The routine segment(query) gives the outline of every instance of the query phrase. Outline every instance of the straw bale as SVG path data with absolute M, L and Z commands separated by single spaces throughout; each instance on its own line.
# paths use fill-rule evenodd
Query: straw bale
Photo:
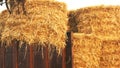
M 86 33 L 86 31 L 90 31 L 91 32 L 96 34 L 94 35 L 101 36 L 103 37 L 104 36 L 108 38 L 109 37 L 113 37 L 111 36 L 117 37 L 119 36 L 120 38 L 119 33 L 120 35 L 120 22 L 119 24 L 120 20 L 120 6 L 97 6 L 93 7 L 83 8 L 76 11 L 76 15 L 79 15 L 77 16 L 76 17 L 76 21 L 79 22 L 78 27 L 77 25 L 78 29 L 78 32 L 81 32 Z
M 103 68 L 119 68 L 120 66 L 120 40 L 103 40 L 101 51 L 102 51 L 100 61 L 100 67 Z
M 98 36 L 101 37 L 109 39 L 109 38 L 111 39 L 114 35 L 114 38 L 120 38 L 120 26 L 119 28 L 120 24 L 120 6 L 96 6 L 92 7 L 89 7 L 77 9 L 75 12 L 75 20 L 77 24 L 78 22 L 77 29 L 78 27 L 78 32 L 80 33 L 84 33 L 88 34 L 93 33 Z
M 29 44 L 37 43 L 42 45 L 46 44 L 45 45 L 51 44 L 55 46 L 60 49 L 61 48 L 63 48 L 66 44 L 65 45 L 66 38 L 67 22 L 67 13 L 66 4 L 65 4 L 61 2 L 57 2 L 43 1 L 35 1 L 31 2 L 26 2 L 25 7 L 26 7 L 27 15 L 20 14 L 18 15 L 14 14 L 14 13 L 9 16 L 9 17 L 5 22 L 5 27 L 3 33 L 2 31 L 2 35 L 1 40 L 3 41 L 7 41 L 5 42 L 10 43 L 13 39 L 17 39 L 19 41 L 24 41 L 28 43 Z
M 72 68 L 99 68 L 100 59 L 101 51 L 101 40 L 94 36 L 95 35 L 90 34 L 86 34 L 74 33 L 73 36 L 73 45 L 72 50 L 73 54 L 72 52 L 73 56 L 73 65 L 74 67 Z

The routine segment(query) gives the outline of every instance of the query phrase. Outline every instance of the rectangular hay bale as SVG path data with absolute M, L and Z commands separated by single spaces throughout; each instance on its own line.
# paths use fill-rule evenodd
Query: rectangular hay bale
M 73 56 L 73 68 L 99 68 L 100 59 L 101 49 L 101 40 L 96 37 L 92 35 L 83 34 L 75 33 L 73 35 L 73 45 L 72 50 L 73 54 L 72 52 Z
M 70 27 L 69 29 L 74 32 L 84 33 L 86 34 L 90 34 L 92 33 L 99 37 L 101 37 L 107 39 L 114 39 L 112 38 L 116 39 L 120 38 L 119 33 L 120 35 L 120 22 L 119 24 L 120 20 L 120 6 L 91 6 L 93 7 L 88 7 L 82 8 L 72 11 L 70 11 L 68 15 L 69 19 L 68 26 Z

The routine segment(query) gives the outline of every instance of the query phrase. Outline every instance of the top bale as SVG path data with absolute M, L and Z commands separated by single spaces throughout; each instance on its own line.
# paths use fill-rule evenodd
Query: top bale
M 75 15 L 74 15 L 76 23 L 77 23 L 78 32 L 81 33 L 90 34 L 92 33 L 99 37 L 103 37 L 105 39 L 113 39 L 114 36 L 115 39 L 119 39 L 120 37 L 120 26 L 119 28 L 120 24 L 120 6 L 96 6 L 92 7 L 82 8 L 75 11 Z
M 67 15 L 66 4 L 59 2 L 40 1 L 36 1 L 34 2 L 26 2 L 25 6 L 26 6 L 27 15 L 26 16 L 22 14 L 17 15 L 13 13 L 14 14 L 9 15 L 8 19 L 5 22 L 4 20 L 5 24 L 4 31 L 3 30 L 1 40 L 4 42 L 5 41 L 9 43 L 10 42 L 15 39 L 17 39 L 19 41 L 24 41 L 28 43 L 29 44 L 37 43 L 43 45 L 45 44 L 57 46 L 55 47 L 59 48 L 63 48 L 65 45 L 66 38 L 67 24 Z

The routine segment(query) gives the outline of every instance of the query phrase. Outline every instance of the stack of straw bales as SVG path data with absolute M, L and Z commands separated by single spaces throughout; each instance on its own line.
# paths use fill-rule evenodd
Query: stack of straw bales
M 4 42 L 8 42 L 6 43 L 10 44 L 12 40 L 17 39 L 19 41 L 25 41 L 26 43 L 31 45 L 32 44 L 37 43 L 39 45 L 46 45 L 50 46 L 48 45 L 53 45 L 57 48 L 60 49 L 65 47 L 66 43 L 65 44 L 66 39 L 67 23 L 67 13 L 66 4 L 64 3 L 59 2 L 43 1 L 30 1 L 25 3 L 25 6 L 27 13 L 26 15 L 20 14 L 17 15 L 14 13 L 10 15 L 2 13 L 0 13 L 4 15 L 3 16 L 2 18 L 4 18 L 7 20 L 2 20 L 5 24 L 4 30 L 2 31 L 1 36 L 1 41 Z M 5 18 L 6 17 L 8 18 Z
M 72 24 L 76 24 L 76 29 L 77 27 L 78 33 L 78 35 L 74 34 L 73 35 L 73 58 L 74 68 L 82 68 L 80 67 L 87 68 L 119 68 L 120 66 L 120 58 L 119 60 L 120 54 L 120 26 L 120 6 L 94 6 L 96 7 L 92 7 L 82 8 L 77 10 L 73 13 L 69 12 L 71 13 L 68 15 L 72 15 L 74 17 L 72 18 L 69 16 L 71 20 L 69 20 L 69 24 L 67 25 Z M 71 25 L 73 26 L 70 25 L 70 30 L 74 32 L 73 29 L 74 31 L 73 27 L 75 27 L 75 26 Z

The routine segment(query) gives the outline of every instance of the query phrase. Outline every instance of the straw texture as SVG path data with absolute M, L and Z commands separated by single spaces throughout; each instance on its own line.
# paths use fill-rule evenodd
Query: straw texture
M 101 60 L 100 64 L 101 68 L 119 68 L 120 66 L 120 39 L 118 40 L 103 40 L 101 52 L 102 52 L 101 55 L 100 61 Z
M 17 13 L 14 13 L 10 15 L 9 16 L 6 20 L 4 20 L 5 25 L 4 29 L 2 33 L 1 40 L 2 41 L 4 42 L 5 40 L 8 44 L 9 43 L 13 40 L 16 39 L 19 41 L 24 41 L 28 43 L 29 44 L 31 44 L 36 43 L 44 46 L 45 45 L 52 45 L 57 46 L 55 47 L 59 49 L 64 48 L 66 39 L 67 22 L 67 13 L 66 4 L 59 2 L 42 1 L 29 1 L 31 2 L 26 2 L 25 7 L 26 7 L 27 15 L 23 15 L 22 13 L 17 15 L 15 14 Z M 3 14 L 2 12 L 1 14 Z
M 119 37 L 120 31 L 120 22 L 119 24 L 120 20 L 120 6 L 95 6 L 93 7 L 88 7 L 79 9 L 74 11 L 74 14 L 74 15 L 72 16 L 76 18 L 72 18 L 71 17 L 68 19 L 72 19 L 69 21 L 73 23 L 71 24 L 73 24 L 77 23 L 77 27 L 76 28 L 79 28 L 77 29 L 79 33 L 84 33 L 89 34 L 93 33 L 97 36 L 101 37 L 105 39 L 113 39 L 113 35 L 114 37 L 114 39 L 120 39 L 120 35 Z M 75 28 L 75 27 L 74 25 L 73 27 L 69 28 L 73 30 L 72 31 L 76 30 L 71 28 Z M 70 15 L 73 14 L 73 13 L 68 14 Z M 75 19 L 75 21 L 73 20 Z
M 119 68 L 120 66 L 120 58 L 119 60 L 120 54 L 120 20 L 120 6 L 96 6 L 92 7 L 88 7 L 75 10 L 69 11 L 68 15 L 69 19 L 68 26 L 69 26 L 69 30 L 75 32 L 79 32 L 73 34 L 73 54 L 73 64 L 74 68 Z
M 0 15 L 0 37 L 1 39 L 1 34 L 3 31 L 5 26 L 5 22 L 9 16 L 7 10 L 5 10 L 1 12 Z
M 108 39 L 106 40 L 102 38 L 100 38 L 92 34 L 86 34 L 78 33 L 74 33 L 73 36 L 73 45 L 72 50 L 73 54 L 72 52 L 73 56 L 73 68 L 119 68 L 120 66 L 120 39 Z
M 89 34 L 84 34 L 74 33 L 73 36 L 73 45 L 72 50 L 73 54 L 72 52 L 73 56 L 73 65 L 74 67 L 72 68 L 100 68 L 99 65 L 100 61 L 101 49 L 101 40 L 94 36 Z

